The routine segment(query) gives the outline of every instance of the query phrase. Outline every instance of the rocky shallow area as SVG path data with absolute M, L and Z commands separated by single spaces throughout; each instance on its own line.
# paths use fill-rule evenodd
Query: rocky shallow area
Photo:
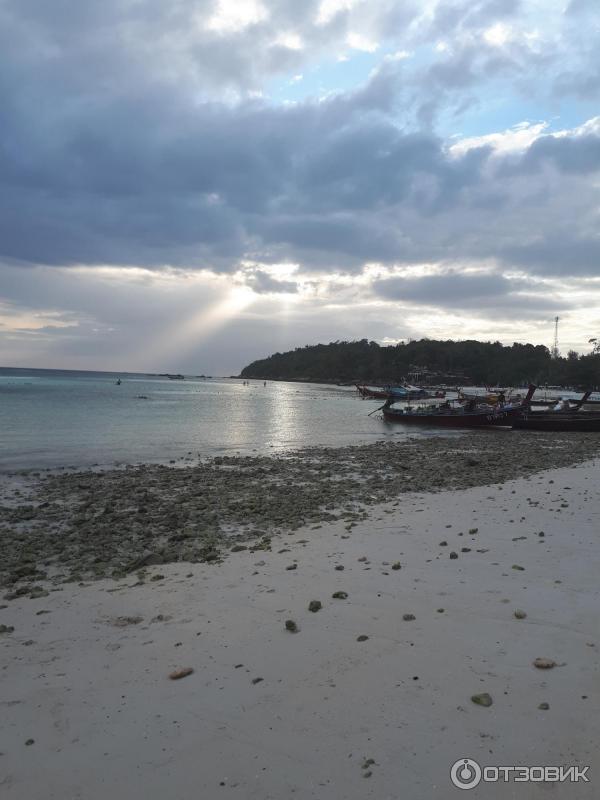
M 273 536 L 280 532 L 342 519 L 349 529 L 368 516 L 370 506 L 399 499 L 403 493 L 462 489 L 505 481 L 544 470 L 571 465 L 593 457 L 600 448 L 600 438 L 592 434 L 536 434 L 483 431 L 448 437 L 415 438 L 401 443 L 378 442 L 372 445 L 340 448 L 311 448 L 278 457 L 218 457 L 189 467 L 139 466 L 120 470 L 22 474 L 5 476 L 0 497 L 0 544 L 4 557 L 0 566 L 0 585 L 6 588 L 4 599 L 44 596 L 47 584 L 136 574 L 144 581 L 146 566 L 176 562 L 219 562 L 229 550 L 270 550 Z

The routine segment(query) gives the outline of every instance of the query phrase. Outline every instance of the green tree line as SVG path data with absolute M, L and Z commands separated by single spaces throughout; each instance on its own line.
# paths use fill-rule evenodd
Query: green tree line
M 581 388 L 600 386 L 600 353 L 596 347 L 594 352 L 581 355 L 571 350 L 566 357 L 553 357 L 548 348 L 542 345 L 514 343 L 508 347 L 498 342 L 463 341 L 422 339 L 385 347 L 364 338 L 359 341 L 339 341 L 302 347 L 285 353 L 276 353 L 266 358 L 252 362 L 242 370 L 240 377 L 262 379 L 344 383 L 348 382 L 395 383 L 406 379 L 423 383 L 446 383 L 462 385 L 522 385 L 532 382 L 542 386 L 546 384 Z

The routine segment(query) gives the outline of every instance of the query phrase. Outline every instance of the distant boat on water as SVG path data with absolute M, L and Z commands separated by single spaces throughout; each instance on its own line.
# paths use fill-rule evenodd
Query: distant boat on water
M 376 398 L 380 399 L 393 398 L 397 400 L 407 399 L 426 398 L 431 396 L 426 390 L 419 387 L 411 386 L 393 386 L 389 385 L 383 386 L 371 386 L 364 384 L 355 384 L 360 395 L 364 398 Z

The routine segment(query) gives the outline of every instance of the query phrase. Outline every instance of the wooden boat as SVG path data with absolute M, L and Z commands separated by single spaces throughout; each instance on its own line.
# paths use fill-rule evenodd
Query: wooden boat
M 584 411 L 600 412 L 600 401 L 596 400 L 589 400 L 580 407 Z
M 438 427 L 463 428 L 502 426 L 510 427 L 515 419 L 519 418 L 528 408 L 528 403 L 536 389 L 535 385 L 530 385 L 526 398 L 521 403 L 496 407 L 485 405 L 479 405 L 472 399 L 465 405 L 458 403 L 454 406 L 447 402 L 440 406 L 398 409 L 393 407 L 393 401 L 389 399 L 382 408 L 384 418 L 387 422 L 416 425 L 429 425 Z
M 504 415 L 492 411 L 488 413 L 479 411 L 456 410 L 452 409 L 446 412 L 438 410 L 429 412 L 425 410 L 407 409 L 395 409 L 390 407 L 383 409 L 383 415 L 386 422 L 414 425 L 425 425 L 449 428 L 464 428 L 487 427 L 503 424 L 507 426 L 511 424 Z
M 424 399 L 433 396 L 428 394 L 426 390 L 418 387 L 390 386 L 369 386 L 365 384 L 355 384 L 360 395 L 364 398 L 370 398 L 385 399 L 392 398 L 396 400 L 405 400 L 421 398 Z
M 587 411 L 580 410 L 587 405 L 593 390 L 587 390 L 580 399 L 567 401 L 564 409 L 532 412 L 530 408 L 513 420 L 512 429 L 560 432 L 600 432 L 600 414 L 599 410 Z
M 574 407 L 570 410 L 577 410 L 579 407 L 586 411 L 600 411 L 600 400 L 594 399 L 588 399 L 592 392 L 590 389 L 581 399 L 565 398 L 569 405 Z M 545 407 L 549 409 L 554 406 L 559 402 L 559 398 L 554 398 L 552 399 L 534 399 L 531 401 L 531 405 Z
M 385 389 L 381 387 L 370 387 L 364 384 L 356 384 L 356 387 L 360 395 L 364 398 L 374 398 L 385 399 L 389 397 L 389 393 Z
M 594 412 L 571 413 L 567 412 L 536 412 L 529 414 L 524 414 L 512 421 L 512 428 L 518 430 L 527 430 L 557 432 L 600 432 L 600 413 Z
M 508 393 L 501 392 L 497 393 L 475 394 L 466 393 L 462 389 L 458 389 L 458 398 L 460 402 L 464 402 L 475 401 L 482 404 L 494 405 L 501 404 L 521 402 L 523 398 L 520 394 L 509 396 Z

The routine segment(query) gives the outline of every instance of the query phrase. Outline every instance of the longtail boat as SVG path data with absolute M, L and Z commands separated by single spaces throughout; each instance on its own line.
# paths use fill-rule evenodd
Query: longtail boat
M 492 411 L 488 412 L 459 410 L 451 409 L 447 411 L 431 411 L 415 409 L 405 409 L 383 408 L 383 415 L 386 422 L 414 425 L 427 425 L 454 428 L 463 428 L 486 427 L 503 424 L 510 425 L 504 416 Z
M 393 400 L 389 399 L 382 408 L 384 418 L 387 422 L 416 425 L 429 425 L 441 427 L 460 428 L 466 428 L 500 426 L 510 427 L 517 418 L 527 411 L 536 386 L 530 385 L 527 395 L 522 403 L 499 406 L 478 405 L 475 400 L 469 401 L 466 405 L 460 404 L 453 406 L 449 401 L 440 406 L 433 406 L 401 409 L 393 407 Z
M 385 399 L 392 398 L 396 400 L 404 400 L 431 397 L 426 390 L 418 387 L 408 386 L 369 386 L 365 384 L 355 384 L 360 395 L 364 398 L 370 398 Z
M 389 392 L 382 387 L 371 387 L 364 384 L 356 384 L 356 388 L 360 395 L 364 398 L 372 398 L 385 399 L 389 397 Z
M 526 411 L 512 421 L 512 429 L 560 432 L 600 432 L 600 414 L 597 410 L 591 411 L 581 411 L 582 407 L 585 407 L 592 392 L 588 390 L 579 401 L 570 401 L 574 404 L 572 409 L 568 402 L 565 410 L 555 410 L 532 412 Z
M 557 432 L 600 432 L 600 413 L 594 412 L 571 413 L 567 412 L 546 413 L 542 412 L 536 412 L 513 419 L 512 428 L 518 430 L 527 430 Z

